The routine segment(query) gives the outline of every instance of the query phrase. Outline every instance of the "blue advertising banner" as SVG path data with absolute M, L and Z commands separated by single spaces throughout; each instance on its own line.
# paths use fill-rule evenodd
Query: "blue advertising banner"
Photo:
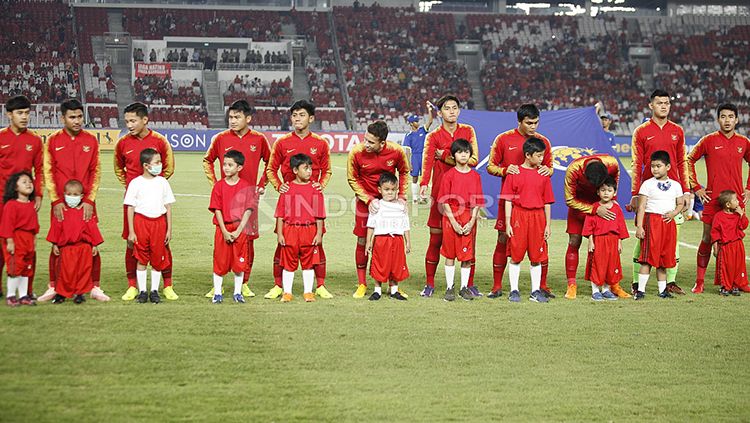
M 564 198 L 564 179 L 567 166 L 575 159 L 583 156 L 595 154 L 608 154 L 616 156 L 614 149 L 607 139 L 594 108 L 587 108 L 541 112 L 538 132 L 549 138 L 552 145 L 554 171 L 552 178 L 555 200 L 552 209 L 552 219 L 564 219 L 568 216 Z M 484 194 L 492 198 L 488 205 L 487 210 L 491 217 L 497 216 L 497 201 L 500 191 L 500 178 L 488 174 L 486 168 L 492 143 L 497 135 L 509 129 L 515 128 L 518 124 L 515 112 L 498 112 L 462 110 L 458 122 L 472 125 L 476 131 L 479 149 L 479 163 L 476 170 L 481 174 Z M 618 202 L 624 205 L 630 201 L 630 192 L 631 180 L 625 168 L 620 163 L 620 182 L 618 188 Z

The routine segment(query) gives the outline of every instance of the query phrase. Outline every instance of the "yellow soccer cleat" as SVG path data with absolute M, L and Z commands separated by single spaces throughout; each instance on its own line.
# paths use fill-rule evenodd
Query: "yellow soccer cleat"
M 213 298 L 215 294 L 214 295 L 214 290 L 212 287 L 211 290 L 205 294 L 205 297 L 208 298 Z M 222 290 L 221 294 L 223 295 L 224 293 L 224 289 L 222 286 Z
M 571 300 L 576 299 L 577 289 L 577 285 L 572 284 L 568 285 L 565 295 L 564 296 L 564 297 Z
M 398 289 L 398 291 L 403 297 L 408 299 L 409 297 L 401 288 L 400 286 Z
M 293 299 L 293 295 L 289 293 L 283 293 L 282 297 L 280 301 L 283 303 L 291 302 Z
M 353 295 L 353 298 L 360 299 L 364 298 L 366 294 L 367 290 L 367 286 L 364 284 L 359 284 L 357 289 Z
M 628 293 L 622 289 L 618 283 L 611 286 L 610 289 L 617 297 L 622 298 L 630 298 L 633 296 Z
M 251 290 L 250 289 L 248 284 L 243 284 L 241 294 L 242 292 L 243 297 L 249 298 L 254 297 L 257 295 Z
M 275 299 L 282 295 L 284 290 L 280 287 L 274 285 L 274 287 L 270 289 L 268 293 L 263 297 L 266 299 Z
M 334 296 L 329 292 L 325 286 L 320 286 L 315 290 L 315 294 L 319 296 L 324 299 L 332 299 Z
M 163 293 L 167 300 L 169 300 L 173 301 L 179 299 L 179 297 L 176 293 L 173 288 L 173 286 L 169 285 L 171 286 L 168 286 L 163 289 Z
M 135 298 L 139 293 L 137 288 L 133 287 L 129 287 L 125 293 L 121 298 L 124 301 L 131 301 L 135 299 Z

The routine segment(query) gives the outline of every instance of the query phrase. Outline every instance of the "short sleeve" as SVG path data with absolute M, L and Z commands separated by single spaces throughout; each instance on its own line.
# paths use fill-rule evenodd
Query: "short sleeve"
M 326 217 L 325 202 L 324 197 L 322 192 L 317 190 L 318 189 L 313 189 L 314 193 L 313 192 L 313 197 L 315 216 L 313 216 L 317 219 L 325 219 Z
M 170 185 L 166 179 L 162 179 L 162 183 L 164 187 L 163 190 L 163 203 L 166 205 L 175 203 L 176 201 Z
M 647 197 L 651 196 L 650 191 L 651 184 L 651 180 L 647 180 L 642 183 L 639 189 L 638 194 L 639 195 L 643 195 Z
M 717 213 L 717 216 L 714 217 L 712 224 L 711 233 L 710 231 L 711 242 L 713 243 L 721 240 L 721 220 L 720 213 Z
M 684 193 L 682 187 L 679 182 L 675 181 L 674 181 L 673 185 L 675 188 L 675 192 L 677 197 L 682 196 Z
M 222 197 L 223 197 L 221 188 L 223 184 L 221 180 L 213 186 L 211 194 L 210 201 L 208 209 L 212 212 L 219 210 L 221 211 L 222 207 Z
M 582 236 L 586 237 L 592 235 L 594 232 L 596 226 L 595 221 L 595 217 L 590 215 L 586 215 L 585 218 L 583 227 L 582 232 Z
M 444 198 L 450 194 L 452 186 L 452 179 L 449 174 L 445 174 L 441 181 L 440 187 L 436 201 L 440 204 L 444 204 Z
M 381 213 L 382 208 L 381 210 L 380 208 L 377 213 L 373 214 L 368 214 L 367 225 L 366 223 L 367 228 L 375 228 L 377 225 L 379 220 L 378 218 Z
M 281 193 L 277 201 L 277 203 L 274 215 L 275 218 L 283 218 L 285 214 L 285 204 L 288 194 L 286 193 Z
M 544 184 L 544 195 L 543 193 L 544 200 L 544 204 L 550 204 L 555 202 L 554 195 L 552 187 L 551 178 L 547 177 L 542 177 L 545 179 Z
M 501 197 L 500 195 L 501 200 L 512 201 L 515 197 L 515 186 L 516 174 L 508 174 L 502 182 Z
M 139 189 L 140 184 L 140 180 L 135 179 L 128 185 L 123 203 L 125 205 L 134 207 L 136 206 L 137 196 Z
M 474 174 L 474 180 L 475 184 L 474 191 L 473 195 L 471 199 L 471 205 L 475 207 L 484 207 L 486 204 L 485 198 L 484 198 L 480 175 L 474 171 L 472 171 Z
M 613 208 L 616 208 L 615 212 L 616 216 L 617 227 L 618 233 L 620 239 L 627 239 L 630 237 L 625 219 L 622 210 L 616 203 Z

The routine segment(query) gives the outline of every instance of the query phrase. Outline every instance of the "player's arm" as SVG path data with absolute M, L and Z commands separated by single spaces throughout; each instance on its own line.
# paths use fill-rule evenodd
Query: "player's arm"
M 285 243 L 285 239 L 283 235 L 284 227 L 284 223 L 283 218 L 279 217 L 276 218 L 277 237 L 277 241 L 279 245 L 283 246 L 287 245 Z
M 117 141 L 115 146 L 115 150 L 113 162 L 114 166 L 114 173 L 117 179 L 123 187 L 127 187 L 126 181 L 125 162 L 124 152 L 122 150 L 122 143 L 123 137 Z
M 566 170 L 564 182 L 564 193 L 566 205 L 570 208 L 579 211 L 588 215 L 593 215 L 598 207 L 598 202 L 592 203 L 582 201 L 576 197 L 578 186 L 578 182 L 579 178 L 584 177 L 584 160 L 575 160 Z
M 282 159 L 282 147 L 279 147 L 280 141 L 281 140 L 277 140 L 271 147 L 270 158 L 266 168 L 266 176 L 268 180 L 277 192 L 279 190 L 282 184 L 281 180 L 278 176 L 278 172 L 280 168 Z
M 399 178 L 399 187 L 398 198 L 406 201 L 407 197 L 406 196 L 407 189 L 409 182 L 410 163 L 406 155 L 405 151 L 401 148 L 399 152 L 399 156 L 400 162 L 398 166 Z
M 323 231 L 324 224 L 323 226 L 323 224 L 324 220 L 319 218 L 317 219 L 316 220 L 316 234 L 314 239 L 313 240 L 312 244 L 315 245 L 320 245 L 322 241 Z
M 425 186 L 429 185 L 431 179 L 434 162 L 435 148 L 434 142 L 431 141 L 432 135 L 434 133 L 428 133 L 425 138 L 423 154 L 422 175 L 419 182 L 420 186 Z
M 428 132 L 433 122 L 433 116 L 429 101 L 425 104 L 427 115 L 427 120 L 424 126 L 425 130 Z
M 54 138 L 53 138 L 43 145 L 43 158 L 44 156 L 43 169 L 45 186 L 49 194 L 53 207 L 58 204 L 62 204 L 63 200 L 58 193 L 56 184 L 53 175 L 53 169 L 56 167 L 54 158 L 51 153 L 55 146 Z M 59 220 L 61 216 L 56 216 Z
M 550 141 L 546 137 L 542 137 L 546 147 L 542 162 L 542 166 L 546 167 L 547 169 L 540 173 L 545 176 L 550 176 L 554 173 L 554 169 L 552 157 L 552 147 Z
M 683 201 L 686 203 L 690 202 L 688 196 L 690 192 L 689 171 L 688 172 L 687 158 L 684 134 L 681 130 L 680 138 L 678 141 L 676 148 L 676 158 L 680 181 L 679 180 L 683 193 Z
M 687 156 L 687 163 L 688 167 L 690 188 L 701 200 L 705 202 L 705 191 L 698 180 L 695 165 L 706 153 L 705 146 L 707 142 L 707 136 L 703 136 Z M 703 190 L 702 195 L 697 192 Z
M 749 172 L 747 182 L 745 188 L 745 193 L 744 198 L 746 205 L 750 199 L 750 174 Z M 745 137 L 746 143 L 745 150 L 744 159 L 749 165 L 750 163 L 750 140 L 746 139 Z
M 129 231 L 128 234 L 128 242 L 132 244 L 137 243 L 137 239 L 134 228 L 134 208 L 132 205 L 128 205 L 127 210 L 127 218 Z
M 366 240 L 365 251 L 366 255 L 371 256 L 372 252 L 374 233 L 374 228 L 368 227 L 367 229 Z
M 209 182 L 210 186 L 213 187 L 217 180 L 215 173 L 214 163 L 217 159 L 219 157 L 217 153 L 219 133 L 212 138 L 211 143 L 203 159 L 203 166 L 205 174 Z
M 233 239 L 236 239 L 242 232 L 245 228 L 251 216 L 252 210 L 248 209 L 244 211 L 241 221 L 236 230 L 232 233 Z
M 636 215 L 636 237 L 639 239 L 644 239 L 645 233 L 643 226 L 645 215 L 645 211 L 648 200 L 647 196 L 643 194 L 638 194 L 638 207 Z
M 165 137 L 162 137 L 163 146 L 162 147 L 163 152 L 162 154 L 163 170 L 162 174 L 165 179 L 169 179 L 174 173 L 175 169 L 175 164 L 173 151 L 171 145 Z
M 354 192 L 356 197 L 368 205 L 373 198 L 371 197 L 360 183 L 361 178 L 360 175 L 359 163 L 357 163 L 357 156 L 362 149 L 356 147 L 348 154 L 347 163 L 347 180 L 349 185 Z
M 45 185 L 45 181 L 43 164 L 44 160 L 43 147 L 43 143 L 39 137 L 35 137 L 38 144 L 38 148 L 36 148 L 32 163 L 34 172 L 34 186 L 35 200 L 37 204 L 36 208 L 38 212 L 41 201 L 43 194 L 43 189 Z
M 631 166 L 631 175 L 632 179 L 631 194 L 634 198 L 637 194 L 642 182 L 641 177 L 642 179 L 643 157 L 643 151 L 645 151 L 643 141 L 640 136 L 638 128 L 637 128 L 632 137 L 631 146 L 631 157 L 632 161 Z
M 487 168 L 487 172 L 491 175 L 500 177 L 504 177 L 506 173 L 506 168 L 501 166 L 503 159 L 503 151 L 501 147 L 501 135 L 498 135 L 493 142 L 490 151 L 490 155 L 488 161 Z
M 262 139 L 261 148 L 261 159 L 263 160 L 264 164 L 263 170 L 261 174 L 260 180 L 258 182 L 258 187 L 264 189 L 268 182 L 267 171 L 271 152 L 268 140 L 265 135 L 261 135 Z
M 166 234 L 164 243 L 167 245 L 170 243 L 172 236 L 172 210 L 171 203 L 167 203 L 169 204 L 165 204 L 167 225 Z
M 88 188 L 88 192 L 83 201 L 91 205 L 94 205 L 100 187 L 101 177 L 101 158 L 98 143 L 94 143 L 92 154 L 95 159 L 90 162 L 88 171 L 89 179 L 87 186 Z
M 330 150 L 327 142 L 322 142 L 324 152 L 320 165 L 321 169 L 320 180 L 320 184 L 324 189 L 330 181 L 332 174 L 332 169 L 330 161 Z

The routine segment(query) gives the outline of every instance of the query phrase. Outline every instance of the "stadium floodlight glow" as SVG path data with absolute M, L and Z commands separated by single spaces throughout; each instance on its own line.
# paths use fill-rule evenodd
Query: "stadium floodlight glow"
M 209 43 L 205 42 L 204 45 L 206 47 L 210 46 L 209 45 Z
M 113 42 L 114 41 L 116 43 L 120 42 L 119 41 L 119 38 L 114 38 Z
M 591 3 L 595 4 L 599 4 L 603 3 L 603 0 L 591 0 Z
M 515 7 L 522 10 L 527 14 L 525 15 L 529 15 L 532 8 L 542 8 L 546 9 L 551 7 L 551 4 L 547 3 L 516 3 Z
M 429 12 L 435 4 L 442 4 L 442 1 L 436 0 L 434 1 L 420 1 L 419 4 L 419 11 L 422 12 Z
M 610 6 L 604 6 L 598 9 L 602 12 L 635 12 L 637 8 L 633 7 L 632 7 Z M 593 12 L 593 7 L 592 10 Z

